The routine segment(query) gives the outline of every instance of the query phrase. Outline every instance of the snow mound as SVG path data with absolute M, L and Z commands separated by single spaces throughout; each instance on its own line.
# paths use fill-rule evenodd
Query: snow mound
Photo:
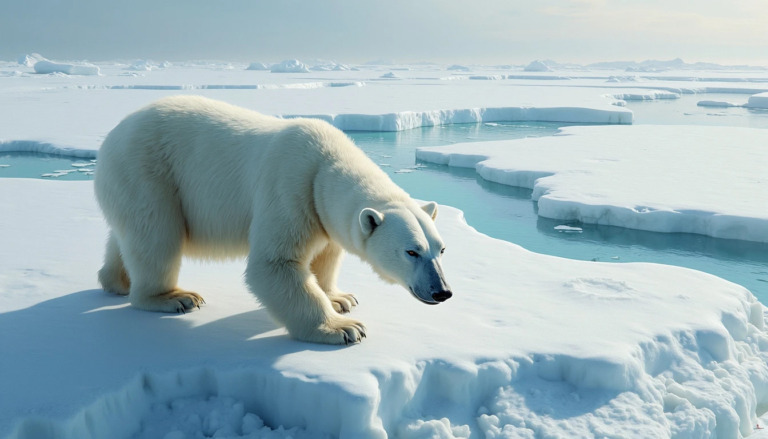
M 400 76 L 391 71 L 390 72 L 383 74 L 378 78 L 387 79 L 400 79 Z
M 642 125 L 627 127 L 570 127 L 562 130 L 562 135 L 543 138 L 459 144 L 417 149 L 417 159 L 453 166 L 474 167 L 483 178 L 499 183 L 533 189 L 533 199 L 538 202 L 538 214 L 548 218 L 660 232 L 696 233 L 721 238 L 768 242 L 768 192 L 764 176 L 768 157 L 768 131 L 750 128 Z
M 245 70 L 262 71 L 270 70 L 270 66 L 264 63 L 258 62 L 251 62 Z
M 569 260 L 531 253 L 515 245 L 483 236 L 464 224 L 460 211 L 442 206 L 437 225 L 448 246 L 443 265 L 456 295 L 440 307 L 423 307 L 398 287 L 383 283 L 364 263 L 349 257 L 341 270 L 340 287 L 357 293 L 361 303 L 352 314 L 368 324 L 368 339 L 348 348 L 293 342 L 242 286 L 243 261 L 213 264 L 185 262 L 179 282 L 206 294 L 207 306 L 185 315 L 164 315 L 131 309 L 126 300 L 94 289 L 106 228 L 94 200 L 92 182 L 59 183 L 39 180 L 7 179 L 0 194 L 0 238 L 5 250 L 0 256 L 5 276 L 0 277 L 0 389 L 0 436 L 16 439 L 236 437 L 299 437 L 379 438 L 390 437 L 657 437 L 734 439 L 750 434 L 768 401 L 768 332 L 765 327 L 765 309 L 745 288 L 697 271 L 652 264 L 610 264 Z
M 544 62 L 540 60 L 535 60 L 525 66 L 523 70 L 527 72 L 549 72 L 553 70 Z
M 131 65 L 127 67 L 127 70 L 136 71 L 150 71 L 159 68 L 160 66 L 148 60 L 135 60 Z
M 462 65 L 455 64 L 447 67 L 446 70 L 453 71 L 467 72 L 470 71 L 470 68 L 466 66 Z
M 18 60 L 18 64 L 28 67 L 32 67 L 38 62 L 46 60 L 43 56 L 37 53 L 22 55 Z
M 101 75 L 99 67 L 91 64 L 75 64 L 61 63 L 45 60 L 34 63 L 34 69 L 37 74 L 45 74 L 60 73 L 68 75 L 93 76 Z
M 272 65 L 270 71 L 273 73 L 309 73 L 310 71 L 308 67 L 304 64 L 298 60 L 293 59 L 291 60 L 285 60 L 280 63 Z
M 338 63 L 330 61 L 322 62 L 318 64 L 313 65 L 309 70 L 316 71 L 355 71 L 359 70 L 348 65 Z
M 748 99 L 747 107 L 752 108 L 764 109 L 768 109 L 768 92 L 763 92 L 750 96 L 749 101 Z

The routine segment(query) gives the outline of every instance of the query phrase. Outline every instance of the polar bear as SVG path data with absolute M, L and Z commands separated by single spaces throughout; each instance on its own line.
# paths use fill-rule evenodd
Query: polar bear
M 341 315 L 359 303 L 353 295 L 340 291 L 335 285 L 344 249 L 369 263 L 383 280 L 402 285 L 424 304 L 439 304 L 452 296 L 440 265 L 445 246 L 434 224 L 438 206 L 432 202 L 419 206 L 339 130 L 324 121 L 308 119 L 280 119 L 201 97 L 180 96 L 162 99 L 130 115 L 109 133 L 99 151 L 94 180 L 95 194 L 110 229 L 104 264 L 97 275 L 104 290 L 130 297 L 132 306 L 151 311 L 184 312 L 204 303 L 201 296 L 176 286 L 182 255 L 210 259 L 247 256 L 246 283 L 267 310 L 295 339 L 330 344 L 358 343 L 366 335 L 363 323 Z

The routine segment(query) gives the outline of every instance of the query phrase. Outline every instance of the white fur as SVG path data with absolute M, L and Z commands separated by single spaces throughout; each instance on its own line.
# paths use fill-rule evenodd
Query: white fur
M 126 117 L 107 137 L 99 152 L 95 178 L 95 193 L 111 229 L 103 268 L 98 273 L 104 290 L 130 295 L 132 305 L 148 310 L 172 312 L 185 311 L 203 303 L 201 296 L 176 287 L 182 255 L 214 259 L 249 255 L 245 282 L 271 314 L 298 339 L 332 344 L 356 342 L 366 335 L 363 323 L 339 315 L 357 304 L 355 297 L 337 290 L 336 281 L 343 248 L 369 262 L 384 279 L 402 284 L 425 303 L 437 303 L 430 294 L 448 291 L 438 263 L 443 244 L 433 224 L 437 206 L 431 202 L 422 209 L 341 132 L 323 121 L 304 119 L 283 120 L 201 97 L 168 97 Z M 407 255 L 408 250 L 420 252 L 417 257 Z

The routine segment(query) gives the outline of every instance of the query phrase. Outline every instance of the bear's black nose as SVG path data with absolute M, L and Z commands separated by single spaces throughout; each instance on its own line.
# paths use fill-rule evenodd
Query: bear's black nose
M 447 290 L 443 291 L 440 291 L 433 294 L 432 293 L 432 297 L 435 301 L 439 302 L 443 302 L 448 299 L 452 297 L 452 292 Z

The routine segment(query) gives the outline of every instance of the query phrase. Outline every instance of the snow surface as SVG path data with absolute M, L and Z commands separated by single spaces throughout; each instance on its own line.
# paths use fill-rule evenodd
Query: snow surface
M 532 198 L 538 202 L 538 215 L 548 218 L 661 232 L 697 233 L 713 237 L 768 242 L 768 196 L 766 174 L 768 167 L 768 131 L 748 128 L 638 125 L 629 127 L 566 127 L 557 136 L 504 141 L 464 143 L 438 147 L 418 148 L 416 156 L 421 160 L 452 166 L 475 168 L 484 179 L 503 184 L 533 189 Z
M 162 315 L 132 310 L 123 299 L 99 291 L 94 274 L 100 266 L 106 228 L 94 203 L 91 183 L 0 178 L 0 437 L 68 438 L 296 437 L 622 437 L 735 438 L 752 433 L 763 438 L 768 404 L 768 336 L 764 324 L 765 310 L 746 289 L 703 273 L 660 265 L 580 262 L 539 255 L 477 233 L 463 223 L 460 212 L 442 205 L 437 223 L 448 245 L 444 266 L 456 296 L 438 307 L 424 307 L 399 288 L 381 283 L 367 266 L 352 258 L 346 259 L 340 285 L 362 301 L 353 316 L 367 322 L 370 336 L 361 344 L 344 349 L 293 342 L 272 322 L 242 284 L 243 260 L 220 264 L 185 262 L 180 285 L 200 291 L 209 304 L 187 315 Z M 0 65 L 0 151 L 43 151 L 94 159 L 104 135 L 129 113 L 162 96 L 192 92 L 283 117 L 311 114 L 346 130 L 399 130 L 453 123 L 529 121 L 630 124 L 633 114 L 621 106 L 623 98 L 660 99 L 692 93 L 739 93 L 745 96 L 768 92 L 768 72 L 750 69 L 697 71 L 684 63 L 643 63 L 635 73 L 546 63 L 553 72 L 524 72 L 524 66 L 474 66 L 449 70 L 439 65 L 400 66 L 391 63 L 350 66 L 326 62 L 304 64 L 311 70 L 303 75 L 246 70 L 249 65 L 225 62 L 156 63 L 151 61 L 99 63 L 100 76 L 36 75 L 31 63 L 45 59 L 36 55 Z M 718 219 L 746 213 L 750 226 L 763 227 L 764 218 L 753 215 L 765 203 L 764 176 L 754 171 L 765 157 L 752 147 L 765 136 L 756 130 L 733 131 L 693 127 L 618 127 L 571 128 L 550 141 L 560 146 L 547 157 L 541 170 L 553 184 L 576 170 L 597 175 L 633 156 L 627 143 L 648 160 L 636 162 L 645 179 L 680 178 L 630 206 L 647 209 L 672 197 L 672 192 L 700 184 L 721 200 Z M 646 212 L 662 226 L 682 214 L 695 216 L 702 190 L 677 213 Z M 565 159 L 588 144 L 593 138 L 592 163 L 571 168 Z M 657 167 L 688 152 L 684 165 L 664 174 Z M 481 161 L 484 146 L 474 144 L 468 161 Z M 563 233 L 579 233 L 570 219 L 556 229 Z M 622 177 L 602 186 L 632 185 Z M 379 79 L 389 71 L 398 75 L 396 82 Z M 688 179 L 689 165 L 703 171 Z M 521 151 L 532 139 L 513 144 Z
M 247 70 L 248 64 L 216 63 L 177 63 L 151 68 L 159 64 L 146 60 L 150 70 L 131 70 L 134 64 L 100 63 L 101 76 L 35 75 L 33 70 L 15 63 L 0 66 L 0 142 L 36 141 L 83 149 L 97 149 L 106 133 L 127 114 L 154 100 L 170 94 L 193 93 L 224 100 L 269 114 L 287 116 L 307 115 L 322 118 L 345 130 L 401 131 L 418 127 L 457 123 L 516 121 L 550 121 L 572 123 L 632 123 L 632 112 L 612 104 L 618 101 L 607 92 L 623 92 L 624 87 L 605 87 L 605 75 L 598 79 L 569 79 L 560 84 L 546 79 L 547 88 L 535 80 L 469 81 L 465 75 L 446 72 L 443 66 L 422 66 L 405 69 L 390 65 L 352 67 L 348 70 L 314 71 L 300 75 L 265 71 Z M 381 80 L 380 76 L 390 72 L 397 73 L 398 81 Z M 475 70 L 479 75 L 499 71 L 486 67 Z M 60 111 L 62 104 L 82 111 Z
M 517 246 L 480 235 L 464 223 L 460 211 L 442 206 L 437 224 L 448 246 L 443 266 L 456 294 L 450 301 L 432 308 L 419 304 L 399 287 L 384 284 L 358 259 L 345 259 L 340 286 L 357 294 L 361 304 L 352 313 L 368 325 L 368 339 L 347 348 L 293 342 L 270 319 L 242 284 L 243 261 L 215 264 L 185 262 L 179 284 L 205 294 L 207 304 L 200 310 L 181 315 L 165 315 L 130 309 L 125 298 L 108 295 L 97 288 L 95 273 L 99 267 L 106 228 L 92 196 L 92 182 L 55 182 L 27 179 L 2 179 L 0 241 L 4 243 L 0 281 L 0 389 L 0 434 L 18 438 L 64 438 L 301 437 L 604 437 L 735 438 L 752 433 L 768 400 L 768 340 L 764 308 L 745 288 L 697 271 L 652 264 L 611 264 L 568 260 L 531 253 Z

